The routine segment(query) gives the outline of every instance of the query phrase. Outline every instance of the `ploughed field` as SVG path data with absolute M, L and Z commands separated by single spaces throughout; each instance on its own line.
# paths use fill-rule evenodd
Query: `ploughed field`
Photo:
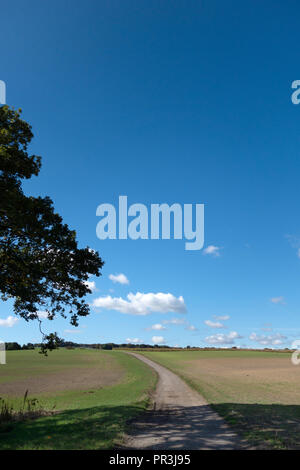
M 36 350 L 32 351 L 12 351 L 7 353 L 8 355 L 7 365 L 0 368 L 0 396 L 8 396 L 12 397 L 23 396 L 26 389 L 29 390 L 30 395 L 47 394 L 68 390 L 79 390 L 87 388 L 100 388 L 104 386 L 110 386 L 122 381 L 125 371 L 119 362 L 110 353 L 100 352 L 96 353 L 91 350 L 74 350 L 60 349 L 62 350 L 49 352 L 48 357 L 41 356 Z
M 296 366 L 291 363 L 291 354 L 278 352 L 237 351 L 172 351 L 161 352 L 157 351 L 142 353 L 146 356 L 170 369 L 182 377 L 188 383 L 207 399 L 216 411 L 228 421 L 235 429 L 252 443 L 259 446 L 270 448 L 300 448 L 300 366 Z
M 0 366 L 0 402 L 0 449 L 102 449 L 111 448 L 122 440 L 127 421 L 135 417 L 147 407 L 149 392 L 155 387 L 156 377 L 153 371 L 139 360 L 120 351 L 104 351 L 84 349 L 62 349 L 49 353 L 47 358 L 35 351 L 7 351 L 7 364 Z M 1 418 L 1 405 L 3 410 L 3 403 L 7 404 L 16 411 L 22 410 L 25 392 L 28 391 L 26 406 L 29 400 L 37 399 L 37 403 L 32 405 L 36 413 L 34 419 L 29 419 L 30 413 L 25 414 L 21 419 L 8 420 Z

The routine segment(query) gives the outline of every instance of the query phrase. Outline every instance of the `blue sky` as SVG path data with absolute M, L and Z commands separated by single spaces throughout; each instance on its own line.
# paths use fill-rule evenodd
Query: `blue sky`
M 66 321 L 47 322 L 66 339 L 81 342 L 124 342 L 129 338 L 151 343 L 154 335 L 171 345 L 208 345 L 289 346 L 294 339 L 300 337 L 299 313 L 300 237 L 299 203 L 300 141 L 300 107 L 291 103 L 292 82 L 300 78 L 298 55 L 300 6 L 298 2 L 264 1 L 171 1 L 53 1 L 17 0 L 1 8 L 1 53 L 0 80 L 7 82 L 7 104 L 23 108 L 23 117 L 32 124 L 35 136 L 31 151 L 43 156 L 40 176 L 26 183 L 26 192 L 50 196 L 67 223 L 76 230 L 80 244 L 98 250 L 105 261 L 102 278 L 94 279 L 96 287 L 88 302 L 109 296 L 128 302 L 127 294 L 150 294 L 141 298 L 133 297 L 149 314 L 139 315 L 94 307 L 75 332 Z M 205 247 L 218 247 L 216 252 L 186 251 L 182 240 L 99 240 L 96 236 L 96 207 L 103 203 L 117 204 L 119 195 L 127 195 L 129 203 L 205 204 Z M 20 321 L 10 326 L 11 303 L 0 304 L 0 336 L 3 341 L 40 341 L 37 325 Z M 158 293 L 172 295 L 176 300 L 183 296 L 186 312 L 149 313 Z M 130 284 L 114 283 L 108 276 L 125 274 Z M 168 298 L 161 297 L 161 311 L 167 310 Z M 174 319 L 184 320 L 181 324 L 169 323 Z M 158 323 L 161 329 L 151 330 Z

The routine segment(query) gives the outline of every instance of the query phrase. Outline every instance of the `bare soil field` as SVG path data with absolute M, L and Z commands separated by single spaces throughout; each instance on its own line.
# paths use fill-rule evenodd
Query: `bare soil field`
M 162 352 L 144 353 L 147 357 L 167 367 L 175 372 L 200 393 L 215 410 L 231 424 L 236 431 L 254 445 L 263 447 L 280 449 L 285 448 L 300 449 L 300 366 L 292 366 L 290 354 L 282 353 L 257 353 L 234 351 L 219 351 L 206 353 L 199 351 L 189 352 Z
M 6 395 L 13 396 L 17 396 L 24 395 L 24 392 L 28 389 L 31 395 L 40 394 L 70 390 L 80 390 L 92 388 L 99 388 L 116 384 L 123 378 L 123 371 L 113 370 L 106 370 L 102 371 L 100 367 L 92 367 L 88 369 L 75 367 L 70 370 L 54 374 L 45 374 L 37 376 L 30 376 L 26 379 L 9 382 L 0 384 L 0 396 Z
M 225 358 L 184 361 L 180 363 L 185 375 L 191 380 L 195 380 L 202 385 L 217 402 L 221 396 L 223 401 L 233 401 L 243 403 L 273 403 L 295 405 L 300 404 L 300 369 L 291 364 L 290 357 L 286 355 L 282 358 L 274 358 L 270 357 L 264 358 Z
M 66 351 L 61 351 L 59 355 L 54 351 L 46 358 L 41 356 L 35 351 L 13 352 L 8 355 L 7 365 L 0 370 L 0 396 L 7 396 L 12 397 L 23 396 L 26 390 L 29 390 L 30 395 L 53 393 L 69 390 L 81 390 L 98 389 L 116 384 L 122 381 L 124 376 L 124 371 L 118 362 L 114 360 L 112 355 L 105 355 L 105 353 L 98 353 L 98 356 L 87 351 Z

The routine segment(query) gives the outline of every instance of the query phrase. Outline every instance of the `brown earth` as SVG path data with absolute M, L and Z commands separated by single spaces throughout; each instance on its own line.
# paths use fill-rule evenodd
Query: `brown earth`
M 243 403 L 275 403 L 292 405 L 293 404 L 300 405 L 300 368 L 292 364 L 288 356 L 285 358 L 232 358 L 200 359 L 188 361 L 180 361 L 176 368 L 178 372 L 182 372 L 184 376 L 199 384 L 210 394 L 214 401 L 233 401 Z
M 36 394 L 42 394 L 50 392 L 59 392 L 67 390 L 82 390 L 97 389 L 115 384 L 123 380 L 124 372 L 121 368 L 114 365 L 114 369 L 101 368 L 101 365 L 97 367 L 75 367 L 59 372 L 36 375 L 32 375 L 27 378 L 23 378 L 20 380 L 15 380 L 10 382 L 0 383 L 0 395 L 19 396 L 24 394 L 27 389 L 31 395 Z

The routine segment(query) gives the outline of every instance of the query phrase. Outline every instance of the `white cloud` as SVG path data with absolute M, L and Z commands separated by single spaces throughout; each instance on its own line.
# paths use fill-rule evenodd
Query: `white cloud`
M 208 326 L 212 328 L 224 328 L 224 325 L 220 322 L 214 322 L 209 320 L 205 320 L 204 323 Z
M 225 321 L 230 319 L 230 316 L 228 315 L 222 315 L 220 316 L 214 315 L 214 318 L 217 320 L 221 321 Z
M 147 315 L 153 312 L 165 313 L 169 312 L 184 313 L 186 312 L 186 308 L 183 297 L 181 296 L 177 298 L 173 295 L 169 293 L 141 293 L 139 292 L 135 294 L 131 293 L 127 294 L 127 300 L 120 297 L 119 298 L 110 296 L 100 297 L 94 300 L 92 306 L 103 308 L 109 310 L 114 310 L 124 314 L 141 315 Z
M 186 321 L 186 319 L 177 318 L 173 318 L 173 319 L 163 321 L 163 324 L 180 325 L 186 325 L 185 328 L 186 330 L 193 331 L 198 331 L 198 328 L 193 325 L 189 324 L 190 323 Z
M 204 255 L 211 255 L 216 257 L 220 256 L 220 247 L 212 245 L 210 245 L 204 249 L 203 252 Z
M 166 326 L 165 328 L 162 324 L 155 324 L 150 327 L 146 329 L 148 330 L 166 330 Z
M 282 296 L 278 296 L 280 297 L 274 297 L 270 299 L 271 302 L 275 304 L 285 304 L 284 299 L 284 297 Z
M 258 342 L 260 344 L 265 346 L 270 345 L 279 345 L 283 344 L 285 339 L 288 339 L 283 335 L 279 333 L 277 333 L 273 335 L 257 335 L 256 333 L 252 333 L 249 337 L 252 341 Z
M 96 286 L 95 281 L 85 281 L 84 283 L 93 293 L 96 289 Z
M 129 281 L 127 277 L 122 273 L 115 275 L 111 274 L 108 276 L 110 280 L 111 280 L 115 283 L 119 283 L 123 285 L 129 284 Z
M 80 329 L 74 328 L 70 328 L 72 329 L 65 329 L 64 332 L 66 334 L 80 334 L 82 331 Z
M 143 340 L 142 340 L 138 338 L 127 338 L 126 341 L 127 343 L 134 344 L 139 344 L 143 343 Z
M 165 343 L 165 338 L 162 336 L 153 336 L 152 338 L 152 342 L 155 344 L 161 344 Z
M 39 319 L 47 319 L 48 317 L 48 312 L 46 311 L 37 311 L 37 315 Z
M 184 319 L 174 318 L 170 320 L 164 320 L 163 323 L 166 324 L 171 324 L 178 325 L 185 324 L 186 322 L 186 320 Z
M 197 331 L 198 329 L 193 325 L 188 324 L 185 328 L 186 330 L 193 331 Z
M 19 320 L 19 319 L 13 316 L 9 316 L 5 319 L 0 319 L 0 327 L 9 327 L 9 328 L 14 326 Z
M 227 334 L 217 334 L 210 336 L 206 337 L 205 340 L 207 343 L 214 344 L 234 344 L 235 340 L 238 339 L 243 338 L 237 332 L 233 331 L 226 335 Z

